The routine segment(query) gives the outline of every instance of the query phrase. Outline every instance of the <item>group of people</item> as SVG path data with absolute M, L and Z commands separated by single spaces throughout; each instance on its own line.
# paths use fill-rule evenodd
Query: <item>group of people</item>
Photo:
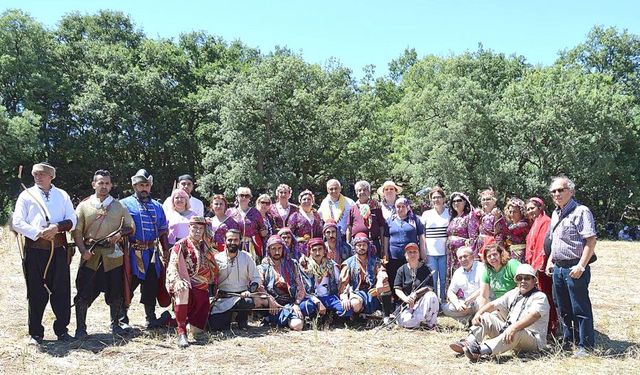
M 546 215 L 543 201 L 535 196 L 527 200 L 509 199 L 503 213 L 498 207 L 495 191 L 488 189 L 480 193 L 481 208 L 474 208 L 468 196 L 457 191 L 447 196 L 441 187 L 433 187 L 428 194 L 433 207 L 418 217 L 396 183 L 387 180 L 377 191 L 381 201 L 374 200 L 368 181 L 355 182 L 356 201 L 344 196 L 339 180 L 327 181 L 327 194 L 316 211 L 314 194 L 308 189 L 298 193 L 298 205 L 291 203 L 292 189 L 283 183 L 277 187 L 275 204 L 268 194 L 259 195 L 251 207 L 253 195 L 249 187 L 238 187 L 233 208 L 222 194 L 213 194 L 208 207 L 192 195 L 195 180 L 189 174 L 178 177 L 177 187 L 162 204 L 150 197 L 154 177 L 143 168 L 130 178 L 134 194 L 119 201 L 110 196 L 112 184 L 108 170 L 96 170 L 91 183 L 95 193 L 73 208 L 69 195 L 52 184 L 56 169 L 47 163 L 37 163 L 32 170 L 35 184 L 19 195 L 12 221 L 13 230 L 25 238 L 23 260 L 29 305 L 29 332 L 31 344 L 39 346 L 43 337 L 42 315 L 49 299 L 55 316 L 54 331 L 60 341 L 87 338 L 86 318 L 89 307 L 103 291 L 110 310 L 111 332 L 122 336 L 131 331 L 128 316 L 132 295 L 139 285 L 147 329 L 176 326 L 179 347 L 189 347 L 189 335 L 196 336 L 205 329 L 226 330 L 235 319 L 239 328 L 247 328 L 250 312 L 262 317 L 262 323 L 301 331 L 309 319 L 381 319 L 381 324 L 435 329 L 439 313 L 457 319 L 469 329 L 470 335 L 450 347 L 474 360 L 511 350 L 541 350 L 546 344 L 546 336 L 562 324 L 564 348 L 571 349 L 574 343 L 580 356 L 593 346 L 593 321 L 588 289 L 596 229 L 590 211 L 572 199 L 576 188 L 566 176 L 554 179 L 549 190 L 556 207 L 551 218 Z M 69 265 L 76 247 L 81 252 L 74 302 L 77 324 L 74 338 L 68 334 L 71 305 Z M 156 305 L 171 309 L 157 316 Z M 66 231 L 71 231 L 74 244 L 67 244 Z

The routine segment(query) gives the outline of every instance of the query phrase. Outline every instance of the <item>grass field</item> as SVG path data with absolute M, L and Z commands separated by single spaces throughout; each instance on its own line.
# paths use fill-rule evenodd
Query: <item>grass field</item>
M 465 334 L 452 319 L 439 318 L 439 331 L 404 330 L 396 328 L 385 330 L 343 328 L 338 327 L 323 331 L 311 329 L 300 332 L 254 327 L 247 331 L 208 335 L 184 351 L 175 346 L 175 331 L 163 330 L 150 333 L 141 330 L 127 339 L 112 337 L 108 328 L 108 309 L 101 296 L 90 309 L 87 323 L 90 339 L 82 343 L 58 344 L 52 331 L 53 314 L 48 307 L 45 313 L 45 342 L 43 352 L 27 346 L 27 304 L 19 257 L 13 240 L 4 228 L 0 242 L 0 364 L 2 373 L 148 373 L 158 371 L 162 373 L 311 373 L 321 374 L 338 373 L 440 373 L 463 374 L 469 373 L 590 374 L 613 373 L 617 374 L 636 373 L 640 367 L 640 288 L 636 282 L 640 255 L 640 243 L 602 242 L 597 244 L 598 261 L 592 265 L 591 297 L 594 309 L 597 349 L 595 355 L 584 359 L 574 359 L 563 353 L 553 344 L 546 353 L 533 356 L 518 356 L 508 353 L 490 361 L 471 363 L 464 357 L 456 356 L 448 347 L 448 343 L 461 337 Z M 144 321 L 142 306 L 135 301 L 130 311 L 131 322 L 140 330 Z M 71 269 L 74 279 L 78 258 L 77 254 Z M 75 330 L 75 316 L 72 312 L 71 335 Z

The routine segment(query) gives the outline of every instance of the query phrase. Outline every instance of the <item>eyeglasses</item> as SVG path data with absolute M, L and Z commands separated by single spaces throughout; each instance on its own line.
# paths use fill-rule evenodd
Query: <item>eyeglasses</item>
M 271 202 L 266 201 L 265 201 L 258 202 L 262 205 L 271 205 Z
M 454 203 L 459 203 L 463 202 L 463 199 L 455 199 L 451 201 Z
M 250 194 L 238 194 L 238 197 L 243 198 L 250 198 L 253 196 Z
M 557 194 L 555 193 L 559 194 L 563 193 L 563 192 L 568 189 L 566 188 L 557 188 L 559 189 L 554 189 L 549 191 L 551 195 L 552 194 Z
M 530 281 L 534 278 L 531 276 L 516 276 L 515 281 L 516 279 L 516 282 L 526 281 Z
M 494 199 L 490 197 L 484 197 L 486 198 L 481 198 L 481 200 L 482 202 L 491 201 Z

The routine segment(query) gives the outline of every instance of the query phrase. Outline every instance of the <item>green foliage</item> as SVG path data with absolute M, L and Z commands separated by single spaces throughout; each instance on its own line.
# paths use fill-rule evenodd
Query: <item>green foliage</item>
M 389 76 L 376 78 L 374 66 L 366 66 L 361 80 L 356 82 L 351 71 L 332 58 L 325 66 L 310 64 L 284 46 L 264 54 L 237 41 L 229 42 L 203 32 L 184 33 L 175 40 L 149 39 L 125 13 L 104 10 L 92 15 L 66 14 L 51 31 L 20 10 L 8 10 L 0 16 L 0 166 L 4 178 L 0 186 L 1 218 L 7 214 L 18 191 L 15 178 L 16 166 L 46 159 L 59 168 L 56 182 L 78 200 L 90 193 L 89 179 L 95 169 L 108 168 L 115 177 L 117 196 L 129 190 L 129 178 L 138 168 L 148 168 L 155 177 L 154 196 L 165 197 L 179 173 L 193 173 L 199 181 L 198 192 L 206 198 L 216 191 L 230 195 L 240 185 L 248 185 L 256 192 L 272 192 L 279 183 L 288 183 L 297 192 L 307 187 L 321 193 L 328 178 L 339 178 L 347 188 L 361 178 L 375 186 L 390 178 L 404 185 L 407 194 L 440 183 L 447 191 L 462 190 L 474 196 L 476 191 L 492 185 L 503 198 L 516 194 L 524 198 L 535 195 L 545 196 L 550 177 L 564 172 L 578 183 L 578 198 L 592 207 L 600 223 L 618 218 L 629 204 L 638 206 L 640 127 L 640 38 L 626 31 L 595 26 L 582 44 L 563 52 L 552 67 L 533 67 L 521 56 L 506 56 L 478 46 L 478 50 L 448 57 L 428 56 L 422 58 L 410 47 L 389 63 Z

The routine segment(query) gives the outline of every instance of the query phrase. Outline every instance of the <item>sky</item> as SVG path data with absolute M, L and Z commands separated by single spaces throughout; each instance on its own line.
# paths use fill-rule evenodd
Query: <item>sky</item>
M 584 41 L 590 29 L 596 25 L 611 26 L 640 35 L 640 0 L 602 1 L 584 0 L 580 1 L 568 0 L 541 1 L 493 0 L 460 1 L 452 0 L 395 1 L 361 0 L 286 1 L 270 0 L 201 1 L 121 0 L 98 1 L 86 0 L 1 0 L 0 9 L 20 8 L 48 28 L 55 28 L 62 16 L 75 11 L 85 14 L 92 14 L 101 9 L 118 10 L 130 15 L 136 26 L 151 38 L 174 38 L 189 31 L 205 31 L 210 34 L 223 37 L 226 41 L 241 40 L 246 46 L 258 48 L 266 54 L 277 46 L 285 46 L 302 56 L 306 62 L 324 64 L 332 57 L 353 70 L 355 76 L 361 76 L 365 65 L 372 64 L 376 66 L 376 76 L 387 75 L 389 61 L 400 56 L 406 48 L 415 48 L 420 58 L 432 54 L 443 56 L 477 50 L 479 42 L 484 48 L 507 54 L 523 55 L 530 64 L 550 65 L 556 60 L 559 51 L 571 48 Z

